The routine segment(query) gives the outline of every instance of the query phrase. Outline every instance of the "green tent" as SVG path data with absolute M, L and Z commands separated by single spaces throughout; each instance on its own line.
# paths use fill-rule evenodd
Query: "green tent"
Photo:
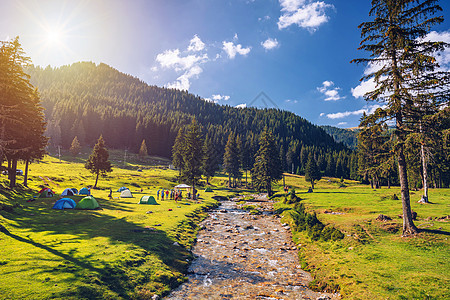
M 142 196 L 138 204 L 143 204 L 158 205 L 158 204 L 153 196 L 151 196 L 145 195 L 147 196 Z
M 95 198 L 92 196 L 87 196 L 80 200 L 76 206 L 76 209 L 94 209 L 99 208 L 99 205 Z
M 209 187 L 208 187 L 203 191 L 206 192 L 213 192 L 213 190 Z

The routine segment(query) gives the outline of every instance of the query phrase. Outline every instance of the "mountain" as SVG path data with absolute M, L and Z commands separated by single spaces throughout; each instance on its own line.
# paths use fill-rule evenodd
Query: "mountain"
M 339 143 L 343 143 L 345 145 L 349 148 L 355 150 L 357 146 L 357 141 L 358 129 L 343 129 L 335 127 L 329 126 L 320 126 L 324 131 L 333 137 L 335 141 Z
M 44 68 L 32 66 L 27 69 L 31 77 L 31 81 L 39 90 L 48 125 L 47 134 L 55 146 L 59 144 L 68 149 L 75 135 L 82 145 L 94 145 L 101 133 L 109 148 L 126 149 L 137 152 L 141 143 L 145 139 L 151 155 L 170 157 L 173 143 L 179 128 L 189 124 L 194 116 L 203 127 L 203 132 L 212 139 L 220 156 L 223 152 L 230 131 L 239 134 L 244 144 L 254 152 L 257 147 L 259 134 L 266 126 L 274 132 L 280 151 L 284 155 L 290 151 L 293 157 L 299 156 L 302 146 L 322 154 L 335 151 L 345 151 L 347 147 L 335 141 L 325 130 L 290 112 L 275 109 L 237 108 L 215 104 L 187 92 L 149 85 L 135 77 L 122 73 L 107 65 L 88 62 L 82 62 L 56 68 Z

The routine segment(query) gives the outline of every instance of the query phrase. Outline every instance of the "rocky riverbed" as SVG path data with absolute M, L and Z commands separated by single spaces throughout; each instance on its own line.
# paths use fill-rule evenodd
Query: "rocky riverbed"
M 301 269 L 298 259 L 297 247 L 292 241 L 289 227 L 280 223 L 280 219 L 272 213 L 272 202 L 267 200 L 263 195 L 259 195 L 250 204 L 255 206 L 263 213 L 259 215 L 250 215 L 248 211 L 239 209 L 235 201 L 222 201 L 220 206 L 210 213 L 209 217 L 202 223 L 203 228 L 199 233 L 197 242 L 193 249 L 195 259 L 189 269 L 188 281 L 170 294 L 166 299 L 321 299 L 338 299 L 338 295 L 318 293 L 307 288 L 307 284 L 312 280 L 311 275 Z

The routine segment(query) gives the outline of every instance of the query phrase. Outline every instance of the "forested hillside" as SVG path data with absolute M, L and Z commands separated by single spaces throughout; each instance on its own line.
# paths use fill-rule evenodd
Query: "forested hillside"
M 76 135 L 82 145 L 94 145 L 101 133 L 108 147 L 131 150 L 137 152 L 144 139 L 149 149 L 149 154 L 170 157 L 172 148 L 178 129 L 190 123 L 194 116 L 203 127 L 203 133 L 211 139 L 216 147 L 218 154 L 222 155 L 229 133 L 233 132 L 239 135 L 248 157 L 253 157 L 257 147 L 259 134 L 266 126 L 273 131 L 283 159 L 284 169 L 303 169 L 302 159 L 308 151 L 313 151 L 325 169 L 326 155 L 334 154 L 336 160 L 341 151 L 348 152 L 343 144 L 337 143 L 321 128 L 290 112 L 273 109 L 264 109 L 248 108 L 240 109 L 211 103 L 187 92 L 148 85 L 137 78 L 122 73 L 105 64 L 97 65 L 88 61 L 54 69 L 50 68 L 31 67 L 27 71 L 31 76 L 31 82 L 39 89 L 48 125 L 47 134 L 50 138 L 50 144 L 54 146 L 59 145 L 67 149 Z
M 342 143 L 351 149 L 356 149 L 357 147 L 357 136 L 358 132 L 357 130 L 345 129 L 335 127 L 331 126 L 320 126 L 321 128 L 325 130 L 325 132 L 332 136 L 336 142 L 341 143 Z

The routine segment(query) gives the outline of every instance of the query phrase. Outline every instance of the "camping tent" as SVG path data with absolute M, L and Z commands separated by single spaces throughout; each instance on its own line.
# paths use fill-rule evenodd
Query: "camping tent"
M 53 209 L 71 209 L 75 208 L 76 204 L 75 201 L 69 198 L 61 198 L 54 204 Z
M 82 187 L 84 188 L 81 188 L 78 194 L 81 195 L 90 195 L 90 193 L 89 189 L 85 188 L 87 187 Z
M 72 196 L 76 194 L 72 188 L 66 188 L 61 194 L 61 196 Z
M 118 189 L 117 192 L 121 192 L 125 190 L 129 190 L 128 189 L 127 187 L 122 187 Z
M 158 204 L 153 196 L 151 196 L 145 195 L 147 196 L 142 196 L 138 204 L 143 204 L 158 205 Z
M 133 196 L 130 190 L 128 189 L 126 189 L 122 191 L 120 195 L 121 198 L 133 198 Z
M 78 190 L 75 188 L 71 188 L 72 192 L 73 190 L 74 195 L 77 195 L 78 194 Z
M 177 189 L 188 188 L 192 187 L 191 186 L 184 184 L 180 184 L 174 187 Z
M 39 198 L 46 198 L 53 197 L 54 195 L 53 191 L 49 188 L 43 188 L 39 193 Z
M 208 187 L 203 191 L 206 192 L 213 192 L 213 190 L 209 187 Z
M 92 196 L 87 196 L 80 200 L 78 204 L 76 206 L 77 209 L 94 209 L 99 208 L 99 205 L 95 198 Z

